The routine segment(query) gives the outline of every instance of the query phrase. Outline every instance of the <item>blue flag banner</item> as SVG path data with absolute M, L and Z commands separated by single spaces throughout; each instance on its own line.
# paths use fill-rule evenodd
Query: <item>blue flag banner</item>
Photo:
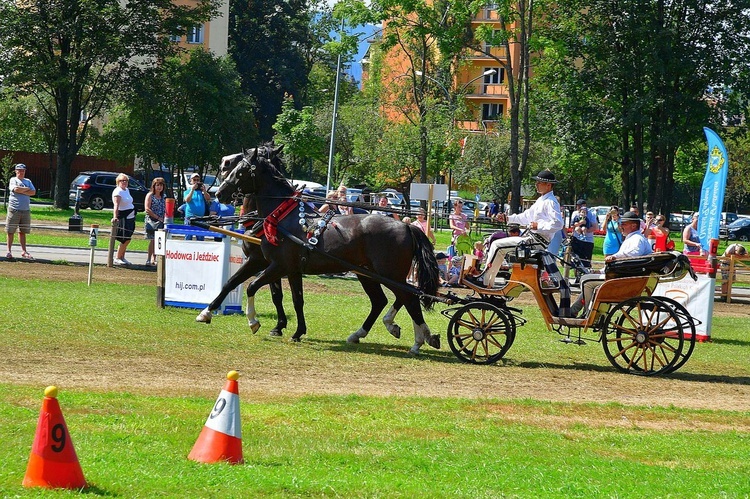
M 702 249 L 708 252 L 710 239 L 719 237 L 720 224 L 729 164 L 727 151 L 722 140 L 714 131 L 704 127 L 704 132 L 706 136 L 708 145 L 708 164 L 702 187 L 699 211 L 698 232 Z

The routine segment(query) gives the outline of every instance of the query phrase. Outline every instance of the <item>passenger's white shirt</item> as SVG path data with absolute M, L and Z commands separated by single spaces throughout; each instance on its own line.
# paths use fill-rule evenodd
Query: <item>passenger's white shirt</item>
M 652 244 L 638 231 L 633 231 L 627 235 L 620 248 L 613 256 L 616 258 L 642 256 L 647 255 L 652 253 Z

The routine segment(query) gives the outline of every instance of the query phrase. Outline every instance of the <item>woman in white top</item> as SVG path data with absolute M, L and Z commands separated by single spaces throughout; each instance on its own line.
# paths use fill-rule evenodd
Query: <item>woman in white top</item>
M 124 174 L 119 174 L 116 179 L 117 185 L 112 194 L 112 199 L 114 207 L 113 214 L 112 223 L 117 225 L 116 239 L 120 244 L 117 250 L 117 254 L 113 263 L 116 265 L 129 265 L 129 262 L 125 258 L 125 251 L 131 240 L 132 235 L 135 229 L 135 211 L 132 197 L 128 188 L 129 177 Z

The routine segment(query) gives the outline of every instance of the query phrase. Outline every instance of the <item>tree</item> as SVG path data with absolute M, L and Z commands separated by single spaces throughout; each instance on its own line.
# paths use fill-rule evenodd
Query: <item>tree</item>
M 304 50 L 310 40 L 310 14 L 304 0 L 292 0 L 281 2 L 274 0 L 231 0 L 230 7 L 229 51 L 242 78 L 242 89 L 245 94 L 252 97 L 255 103 L 254 113 L 256 117 L 259 134 L 262 140 L 273 139 L 273 124 L 281 111 L 285 95 L 294 98 L 296 108 L 300 106 L 309 71 L 308 60 L 310 54 Z
M 216 0 L 197 0 L 194 7 L 187 7 L 168 0 L 132 0 L 126 3 L 115 0 L 82 0 L 66 2 L 51 0 L 32 0 L 21 2 L 0 2 L 0 67 L 2 84 L 36 96 L 40 107 L 56 124 L 57 164 L 54 199 L 56 208 L 67 208 L 71 164 L 86 138 L 92 120 L 101 115 L 110 99 L 133 84 L 147 67 L 176 51 L 176 45 L 168 39 L 170 35 L 185 33 L 187 27 L 195 26 L 207 20 L 216 9 Z M 53 101 L 51 106 L 45 95 Z
M 546 33 L 545 65 L 538 66 L 536 75 L 553 91 L 546 102 L 558 107 L 558 137 L 562 137 L 568 151 L 593 155 L 610 162 L 620 173 L 624 202 L 647 203 L 650 210 L 666 213 L 671 210 L 676 158 L 680 147 L 703 137 L 702 126 L 719 122 L 724 103 L 711 94 L 711 89 L 745 85 L 740 77 L 750 47 L 746 35 L 750 21 L 746 13 L 748 2 L 708 2 L 697 0 L 666 2 L 662 0 L 613 2 L 603 1 L 559 3 Z
M 252 104 L 241 92 L 239 77 L 229 57 L 219 58 L 201 49 L 191 51 L 188 58 L 170 58 L 135 82 L 124 102 L 112 115 L 103 140 L 107 145 L 108 155 L 123 159 L 136 155 L 145 158 L 148 165 L 153 161 L 174 168 L 180 175 L 187 167 L 196 168 L 202 173 L 211 165 L 217 165 L 220 158 L 230 152 L 238 152 L 257 143 L 257 135 L 251 110 Z

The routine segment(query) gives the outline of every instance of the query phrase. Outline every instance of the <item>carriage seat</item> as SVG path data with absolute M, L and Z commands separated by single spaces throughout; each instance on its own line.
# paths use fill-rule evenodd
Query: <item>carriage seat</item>
M 661 277 L 668 277 L 675 280 L 681 279 L 685 274 L 689 272 L 695 281 L 697 278 L 690 264 L 689 258 L 681 253 L 674 251 L 655 253 L 644 256 L 629 258 L 618 259 L 605 265 L 605 276 L 607 280 L 617 278 L 643 276 L 655 275 Z

